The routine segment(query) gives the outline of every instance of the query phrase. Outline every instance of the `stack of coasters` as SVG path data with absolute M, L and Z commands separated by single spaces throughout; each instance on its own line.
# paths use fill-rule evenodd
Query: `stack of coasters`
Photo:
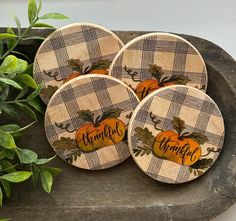
M 38 84 L 43 82 L 44 86 L 40 94 L 43 101 L 48 104 L 45 116 L 45 130 L 49 143 L 60 157 L 74 166 L 85 169 L 94 170 L 109 168 L 123 162 L 131 154 L 138 166 L 149 176 L 159 181 L 172 184 L 188 182 L 200 176 L 208 170 L 216 160 L 222 148 L 224 139 L 224 125 L 223 118 L 215 102 L 205 93 L 207 88 L 207 70 L 203 59 L 197 49 L 186 40 L 176 35 L 164 33 L 153 33 L 144 35 L 134 39 L 124 46 L 121 40 L 112 32 L 100 26 L 87 23 L 79 23 L 66 26 L 57 30 L 50 35 L 40 47 L 36 55 L 34 66 L 34 77 Z

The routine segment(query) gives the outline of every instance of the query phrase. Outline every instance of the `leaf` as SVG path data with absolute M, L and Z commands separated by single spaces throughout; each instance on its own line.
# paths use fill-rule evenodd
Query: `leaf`
M 72 68 L 73 71 L 80 71 L 78 72 L 83 73 L 83 68 L 84 64 L 79 60 L 81 59 L 69 59 L 71 60 L 67 60 L 68 66 Z
M 0 152 L 0 159 L 2 159 L 6 158 L 11 160 L 14 159 L 15 155 L 15 149 L 2 149 Z
M 22 182 L 28 179 L 32 174 L 32 172 L 26 171 L 20 171 L 16 172 L 5 174 L 1 176 L 0 175 L 0 179 L 7 180 L 7 181 L 15 183 Z
M 11 34 L 5 33 L 0 33 L 0 39 L 13 38 L 15 38 L 19 36 Z
M 46 192 L 49 193 L 51 192 L 51 188 L 53 183 L 53 178 L 51 174 L 47 169 L 43 168 L 40 173 L 40 176 L 42 184 L 43 187 Z
M 5 180 L 0 180 L 1 183 L 5 192 L 7 197 L 9 198 L 11 194 L 11 187 L 9 182 Z
M 37 159 L 34 163 L 38 165 L 45 164 L 53 160 L 57 155 L 54 156 L 49 158 L 45 158 Z
M 57 140 L 53 142 L 53 147 L 58 150 L 69 150 L 78 149 L 77 144 L 75 140 L 76 139 L 72 139 L 68 137 L 69 138 L 61 137 L 60 140 Z
M 28 64 L 27 68 L 26 68 L 22 74 L 27 74 L 31 76 L 32 78 L 33 76 L 33 64 Z
M 197 143 L 202 144 L 203 144 L 208 141 L 208 140 L 207 136 L 206 136 L 199 132 L 193 132 L 190 134 L 183 137 L 188 138 L 195 140 Z
M 18 103 L 18 101 L 16 104 L 29 116 L 33 119 L 37 121 L 37 117 L 33 110 L 28 106 L 22 103 Z
M 151 153 L 152 149 L 152 148 L 148 146 L 143 146 L 145 147 L 138 146 L 137 148 L 133 149 L 133 152 L 136 157 L 140 155 L 140 156 L 149 155 Z
M 55 27 L 45 23 L 36 23 L 32 26 L 35 27 L 44 28 L 57 29 Z
M 10 85 L 18 89 L 22 90 L 23 88 L 16 82 L 10 79 L 5 78 L 1 78 L 0 76 L 0 82 L 2 82 L 6 84 Z
M 83 110 L 76 112 L 78 113 L 78 117 L 84 121 L 90 122 L 90 123 L 94 124 L 94 114 L 89 110 Z
M 14 50 L 10 53 L 18 55 L 22 57 L 28 61 L 29 63 L 32 63 L 32 60 L 26 55 L 18 51 L 14 51 Z M 31 64 L 31 65 L 32 65 L 33 64 Z M 24 70 L 24 72 L 25 72 L 25 71 Z
M 28 149 L 24 149 L 18 148 L 17 150 L 17 154 L 19 158 L 21 163 L 25 164 L 29 164 L 34 162 L 36 161 L 38 157 L 37 153 L 36 153 L 33 151 Z
M 59 168 L 51 167 L 45 167 L 46 170 L 51 173 L 52 176 L 56 176 L 62 172 L 63 171 Z
M 9 74 L 15 73 L 17 74 L 22 72 L 26 70 L 28 64 L 25 60 L 19 59 L 16 56 L 12 55 L 8 55 L 4 60 L 0 67 L 0 73 L 4 73 Z
M 32 100 L 38 96 L 42 90 L 43 86 L 43 83 L 42 83 L 38 85 L 37 89 L 30 94 L 26 99 L 26 100 L 30 101 L 28 100 Z
M 174 116 L 172 121 L 173 127 L 178 133 L 180 135 L 182 131 L 187 127 L 185 127 L 185 123 L 180 117 L 176 117 Z
M 4 131 L 0 131 L 0 145 L 5 148 L 7 149 L 11 149 L 16 147 L 16 146 L 13 136 L 9 133 Z
M 9 92 L 9 85 L 5 85 L 4 83 L 4 88 L 3 89 L 0 93 L 0 102 L 2 102 L 6 100 L 8 96 Z
M 213 161 L 213 159 L 209 158 L 203 158 L 205 159 L 201 159 L 197 161 L 197 162 L 190 166 L 194 169 L 204 169 L 208 168 L 212 165 Z
M 120 115 L 122 111 L 122 109 L 118 108 L 114 109 L 111 109 L 107 111 L 104 112 L 101 117 L 96 123 L 98 123 L 105 119 L 112 119 L 110 118 L 118 119 L 116 118 L 120 117 Z
M 38 98 L 36 98 L 32 100 L 27 101 L 27 103 L 39 112 L 39 113 L 44 114 L 45 112 L 45 105 L 41 100 L 41 99 L 37 97 Z
M 14 139 L 19 140 L 21 138 L 22 134 L 23 133 L 17 131 L 21 129 L 21 127 L 19 125 L 15 124 L 10 124 L 6 125 L 0 126 L 0 131 L 4 131 L 10 133 L 13 137 Z
M 18 32 L 19 37 L 21 33 L 21 25 L 19 20 L 17 16 L 13 15 L 13 18 L 17 26 Z
M 9 49 L 13 47 L 16 42 L 16 38 L 9 38 L 7 42 L 7 48 Z M 7 29 L 7 33 L 15 35 L 15 34 L 11 27 L 8 27 Z
M 23 74 L 19 75 L 15 78 L 18 80 L 22 83 L 29 87 L 34 88 L 32 89 L 37 89 L 38 87 L 38 86 L 35 81 L 30 75 L 26 74 Z
M 45 39 L 45 37 L 39 36 L 33 36 L 31 37 L 23 38 L 22 41 L 25 41 L 28 40 L 26 41 L 31 40 L 40 40 L 44 41 Z
M 37 14 L 38 16 L 42 8 L 42 0 L 39 0 L 39 4 L 37 12 Z
M 104 70 L 108 69 L 111 63 L 111 61 L 110 61 L 106 59 L 107 60 L 100 60 L 96 62 L 92 63 L 90 70 L 90 71 L 93 70 Z
M 6 160 L 1 159 L 0 162 L 0 164 L 2 168 L 0 171 L 0 172 L 7 171 L 9 173 L 17 171 L 16 170 L 14 165 L 8 161 Z
M 155 138 L 152 133 L 152 132 L 148 130 L 149 129 L 145 127 L 144 129 L 140 127 L 136 127 L 138 128 L 135 128 L 135 136 L 137 136 L 137 139 L 143 143 L 145 145 L 149 147 L 153 147 L 152 146 L 154 142 Z
M 39 179 L 40 175 L 40 168 L 34 164 L 32 164 L 31 168 L 32 174 L 33 172 L 32 176 L 32 180 L 34 185 L 36 185 Z
M 149 71 L 155 79 L 157 79 L 158 82 L 160 82 L 161 78 L 162 77 L 164 73 L 162 69 L 163 68 L 154 64 L 153 65 L 149 65 Z
M 4 51 L 4 46 L 2 40 L 0 40 L 0 57 L 1 57 Z
M 0 205 L 2 208 L 3 197 L 2 188 L 0 186 Z
M 35 19 L 36 19 L 37 15 L 37 8 L 36 1 L 34 0 L 28 0 L 28 15 L 29 23 L 32 24 L 33 24 Z
M 16 97 L 15 100 L 19 100 L 19 99 L 24 97 L 28 92 L 29 91 L 29 87 L 26 86 L 24 87 L 23 88 L 20 92 Z
M 40 17 L 38 18 L 40 19 L 68 19 L 68 17 L 62 14 L 58 13 L 49 13 L 44 15 Z
M 59 87 L 55 86 L 48 85 L 47 87 L 42 89 L 40 92 L 41 97 L 45 100 L 49 100 L 57 90 L 58 88 Z
M 5 113 L 12 117 L 17 118 L 19 118 L 18 112 L 15 104 L 11 104 L 1 103 L 1 110 Z
M 161 83 L 162 82 L 163 83 L 172 82 L 176 84 L 186 85 L 189 81 L 191 81 L 187 76 L 173 75 L 167 79 L 162 79 Z

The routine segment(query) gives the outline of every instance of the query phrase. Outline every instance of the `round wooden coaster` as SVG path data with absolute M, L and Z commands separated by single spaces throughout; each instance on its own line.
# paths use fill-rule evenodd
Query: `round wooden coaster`
M 135 91 L 139 98 L 141 100 L 151 92 L 164 86 L 172 85 L 176 84 L 187 85 L 206 91 L 207 83 L 207 72 L 205 64 L 197 49 L 186 40 L 176 35 L 165 33 L 151 33 L 135 38 L 123 47 L 113 60 L 109 74 L 114 77 L 121 80 L 131 87 Z
M 105 28 L 94 24 L 86 23 L 75 23 L 61 28 L 53 32 L 42 44 L 38 50 L 35 58 L 33 72 L 34 77 L 37 83 L 43 82 L 44 86 L 40 94 L 43 101 L 47 104 L 55 91 L 67 81 L 75 77 L 85 74 L 108 74 L 108 70 L 111 63 L 118 51 L 122 48 L 123 44 L 121 40 L 112 32 Z
M 128 134 L 128 142 L 131 153 L 135 161 L 144 172 L 151 177 L 159 181 L 172 184 L 179 183 L 183 183 L 194 179 L 200 176 L 210 168 L 217 158 L 222 148 L 224 137 L 224 125 L 223 118 L 220 111 L 214 101 L 207 95 L 203 92 L 190 86 L 175 85 L 165 87 L 154 92 L 141 101 L 134 112 L 129 123 Z
M 126 85 L 122 82 L 109 76 L 93 74 L 89 74 L 71 80 L 58 89 L 52 97 L 48 105 L 45 116 L 45 129 L 48 140 L 50 144 L 60 157 L 76 167 L 93 170 L 108 168 L 116 165 L 122 162 L 130 155 L 127 143 L 127 135 L 126 131 L 129 120 L 132 113 L 139 102 L 137 97 L 133 91 Z

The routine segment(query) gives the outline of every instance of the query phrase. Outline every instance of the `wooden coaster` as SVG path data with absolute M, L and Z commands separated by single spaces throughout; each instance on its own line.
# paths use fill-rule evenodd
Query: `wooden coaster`
M 140 168 L 149 176 L 161 182 L 174 184 L 187 182 L 200 176 L 210 168 L 217 158 L 221 150 L 224 139 L 224 125 L 223 118 L 220 111 L 214 101 L 207 95 L 203 92 L 190 86 L 175 85 L 165 87 L 154 92 L 141 101 L 134 112 L 129 123 L 128 134 L 128 141 L 130 150 L 133 158 Z
M 109 75 L 121 80 L 131 87 L 135 91 L 139 98 L 141 100 L 151 92 L 164 86 L 172 85 L 176 84 L 187 85 L 206 91 L 207 83 L 207 72 L 205 64 L 197 49 L 186 40 L 176 35 L 164 33 L 151 33 L 135 38 L 123 47 L 113 60 Z
M 47 104 L 50 98 L 56 90 L 66 82 L 75 77 L 90 73 L 91 74 L 108 74 L 109 67 L 114 57 L 123 45 L 122 41 L 112 32 L 105 28 L 94 24 L 86 23 L 75 23 L 61 28 L 53 32 L 42 44 L 38 50 L 35 58 L 33 72 L 34 77 L 37 83 L 44 82 L 44 87 L 41 92 L 40 95 L 43 101 Z
M 126 159 L 130 154 L 127 143 L 127 138 L 126 131 L 129 120 L 132 113 L 139 102 L 137 97 L 133 91 L 126 85 L 122 82 L 109 76 L 93 74 L 89 74 L 71 80 L 58 89 L 51 99 L 48 105 L 45 116 L 45 129 L 48 140 L 50 144 L 60 157 L 76 167 L 93 170 L 108 168 L 117 165 Z

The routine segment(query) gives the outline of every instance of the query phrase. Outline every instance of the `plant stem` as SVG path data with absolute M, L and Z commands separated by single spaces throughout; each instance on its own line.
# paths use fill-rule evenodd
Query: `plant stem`
M 27 99 L 24 99 L 20 100 L 15 100 L 3 102 L 6 104 L 19 103 L 27 102 Z
M 19 37 L 15 43 L 9 50 L 5 52 L 6 53 L 2 55 L 0 59 L 2 60 L 6 58 L 4 57 L 7 57 L 18 45 L 24 37 L 31 29 L 35 22 L 36 23 L 38 19 L 38 17 L 31 25 L 30 24 L 28 28 L 26 28 L 26 29 Z

